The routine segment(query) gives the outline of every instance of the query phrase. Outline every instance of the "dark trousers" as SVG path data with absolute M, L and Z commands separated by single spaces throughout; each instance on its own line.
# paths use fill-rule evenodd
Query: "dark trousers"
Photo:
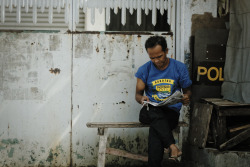
M 179 113 L 166 107 L 156 107 L 149 105 L 149 109 L 148 111 L 146 106 L 145 106 L 141 109 L 139 117 L 139 121 L 144 124 L 149 124 L 150 126 L 149 130 L 148 147 L 148 161 L 149 167 L 161 167 L 161 163 L 163 158 L 164 150 L 164 148 L 168 148 L 171 144 L 175 144 L 175 141 L 172 132 L 173 129 L 178 125 Z

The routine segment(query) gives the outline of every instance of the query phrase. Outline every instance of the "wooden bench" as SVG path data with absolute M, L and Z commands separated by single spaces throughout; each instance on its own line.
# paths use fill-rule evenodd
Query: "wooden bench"
M 89 122 L 86 124 L 88 128 L 97 128 L 99 137 L 100 137 L 99 141 L 99 145 L 98 158 L 97 167 L 104 167 L 105 165 L 105 157 L 106 153 L 109 154 L 124 157 L 132 159 L 139 160 L 146 162 L 148 161 L 148 157 L 146 156 L 135 154 L 122 150 L 117 149 L 113 148 L 108 148 L 106 147 L 107 143 L 107 132 L 108 128 L 138 128 L 149 127 L 149 125 L 142 124 L 139 122 Z M 187 127 L 188 125 L 187 123 L 183 122 L 179 122 L 178 127 Z

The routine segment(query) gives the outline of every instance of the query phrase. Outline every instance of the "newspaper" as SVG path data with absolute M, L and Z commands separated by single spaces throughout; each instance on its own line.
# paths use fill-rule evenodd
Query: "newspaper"
M 171 105 L 181 102 L 181 100 L 183 97 L 183 93 L 177 90 L 177 91 L 170 96 L 165 100 L 159 103 L 154 102 L 150 101 L 143 101 L 143 105 L 150 104 L 154 106 L 158 106 Z

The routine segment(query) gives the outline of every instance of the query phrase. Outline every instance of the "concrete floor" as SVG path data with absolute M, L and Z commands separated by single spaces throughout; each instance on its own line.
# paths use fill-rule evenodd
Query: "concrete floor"
M 219 151 L 218 149 L 212 148 L 208 148 L 200 149 L 194 146 L 188 146 L 188 153 L 186 152 L 183 156 L 183 163 L 184 167 L 249 167 L 250 165 L 250 151 Z

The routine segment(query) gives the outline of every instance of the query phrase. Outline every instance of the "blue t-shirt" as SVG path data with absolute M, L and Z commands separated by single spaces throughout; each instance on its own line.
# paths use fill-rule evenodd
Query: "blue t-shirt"
M 146 96 L 148 96 L 150 101 L 156 102 L 158 103 L 165 100 L 166 99 L 177 90 L 181 91 L 181 88 L 185 88 L 189 87 L 192 83 L 190 79 L 189 74 L 187 68 L 185 64 L 176 60 L 169 58 L 170 62 L 167 68 L 163 70 L 158 70 L 154 65 L 152 61 L 149 61 L 140 67 L 135 75 L 136 77 L 141 79 L 145 84 L 146 86 L 145 90 Z M 178 103 L 173 105 L 169 105 L 168 108 L 172 109 L 178 112 L 179 112 L 182 106 L 182 103 Z

